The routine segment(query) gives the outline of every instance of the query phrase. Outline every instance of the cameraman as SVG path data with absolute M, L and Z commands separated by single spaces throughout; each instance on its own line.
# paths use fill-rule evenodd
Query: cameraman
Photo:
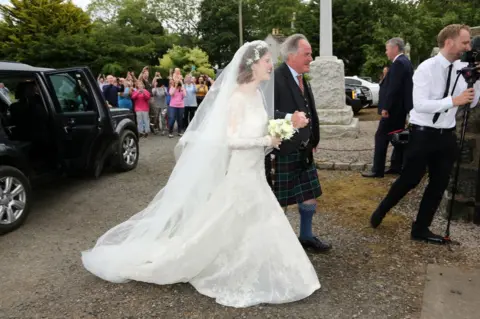
M 450 173 L 454 164 L 457 151 L 456 136 L 455 132 L 456 124 L 455 116 L 459 106 L 467 104 L 475 106 L 479 100 L 480 92 L 480 87 L 477 82 L 474 89 L 467 89 L 467 84 L 461 75 L 455 85 L 458 71 L 467 65 L 459 60 L 464 52 L 471 50 L 470 39 L 470 29 L 467 25 L 451 24 L 441 30 L 437 38 L 440 52 L 435 56 L 426 60 L 419 65 L 413 76 L 413 108 L 410 112 L 410 137 L 405 156 L 405 163 L 400 177 L 394 182 L 386 196 L 372 215 L 370 222 L 373 228 L 378 227 L 389 210 L 395 206 L 408 192 L 419 184 L 428 169 L 429 175 L 429 181 L 422 198 L 416 220 L 412 225 L 411 239 L 440 244 L 445 243 L 442 236 L 432 233 L 429 228 L 449 182 Z

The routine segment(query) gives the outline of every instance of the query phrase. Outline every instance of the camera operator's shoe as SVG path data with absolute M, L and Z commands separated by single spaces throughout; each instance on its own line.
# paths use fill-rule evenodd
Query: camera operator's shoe
M 417 241 L 421 241 L 423 242 L 435 244 L 442 245 L 446 244 L 447 242 L 442 236 L 435 234 L 429 230 L 427 228 L 427 230 L 420 233 L 418 232 L 414 232 L 412 231 L 411 235 L 411 239 Z
M 376 209 L 372 215 L 371 214 L 370 223 L 372 228 L 376 228 L 381 224 L 383 220 L 386 215 L 386 213 L 384 213 L 380 212 L 377 208 L 377 211 Z

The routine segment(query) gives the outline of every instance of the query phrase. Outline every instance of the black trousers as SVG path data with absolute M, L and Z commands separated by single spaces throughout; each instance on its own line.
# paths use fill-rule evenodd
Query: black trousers
M 422 198 L 416 220 L 413 226 L 412 232 L 416 233 L 420 233 L 427 230 L 430 226 L 441 201 L 443 195 L 448 185 L 451 172 L 457 153 L 457 148 L 455 131 L 446 132 L 434 131 L 425 131 L 411 130 L 408 147 L 405 152 L 405 161 L 402 173 L 392 185 L 387 195 L 376 210 L 385 214 L 399 202 L 409 191 L 417 186 L 424 176 L 428 167 L 429 181 Z
M 393 125 L 390 123 L 391 119 L 382 118 L 379 122 L 379 125 L 375 135 L 375 144 L 374 157 L 372 171 L 373 172 L 379 175 L 383 175 L 385 170 L 386 160 L 387 151 L 389 143 L 391 143 L 391 138 L 388 133 L 397 129 L 403 129 L 404 127 L 405 120 L 401 121 L 401 125 Z M 391 157 L 391 164 L 390 169 L 398 171 L 402 169 L 404 157 L 404 145 L 398 145 L 394 147 Z
M 184 129 L 186 129 L 193 118 L 197 109 L 197 107 L 185 106 L 183 123 L 184 125 Z

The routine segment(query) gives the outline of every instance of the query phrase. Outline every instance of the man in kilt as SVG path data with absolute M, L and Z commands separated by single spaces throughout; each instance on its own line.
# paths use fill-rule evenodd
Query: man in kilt
M 312 49 L 307 39 L 302 34 L 296 34 L 287 38 L 282 45 L 281 51 L 284 62 L 275 71 L 275 118 L 282 119 L 291 119 L 295 128 L 298 130 L 290 140 L 282 141 L 280 148 L 266 157 L 266 169 L 268 181 L 282 207 L 298 204 L 301 221 L 299 239 L 304 248 L 318 252 L 325 252 L 331 249 L 331 245 L 315 236 L 312 231 L 312 220 L 316 210 L 316 198 L 320 196 L 322 192 L 313 158 L 313 151 L 320 141 L 319 122 L 311 89 L 302 75 L 309 71 L 312 58 Z

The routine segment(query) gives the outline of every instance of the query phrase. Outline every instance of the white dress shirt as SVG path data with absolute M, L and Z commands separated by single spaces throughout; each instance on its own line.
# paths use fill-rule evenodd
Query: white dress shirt
M 444 93 L 447 80 L 449 67 L 451 63 L 440 52 L 437 55 L 422 62 L 418 67 L 413 76 L 413 108 L 410 112 L 410 118 L 409 122 L 416 125 L 447 129 L 455 127 L 456 123 L 455 117 L 458 107 L 454 106 L 452 98 L 457 96 L 467 89 L 467 84 L 461 74 L 453 93 L 452 92 L 457 76 L 457 71 L 468 65 L 459 60 L 455 61 L 452 68 L 449 91 L 447 97 L 443 98 Z M 478 82 L 474 85 L 475 93 L 475 97 L 470 107 L 476 106 L 479 100 L 480 94 L 480 83 Z M 434 114 L 438 112 L 441 113 L 436 123 L 433 123 Z
M 299 81 L 297 77 L 300 74 L 293 69 L 287 64 L 288 67 L 297 85 L 299 85 Z M 293 114 L 289 113 L 287 114 L 286 114 L 285 118 L 286 120 L 290 120 L 290 122 Z

